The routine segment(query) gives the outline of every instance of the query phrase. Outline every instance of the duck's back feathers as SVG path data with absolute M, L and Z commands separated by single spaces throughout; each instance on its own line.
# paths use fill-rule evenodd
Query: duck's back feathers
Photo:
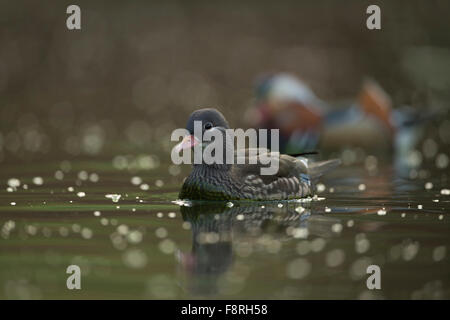
M 268 184 L 282 178 L 299 177 L 303 174 L 308 174 L 306 163 L 298 158 L 276 152 L 271 152 L 266 149 L 252 150 L 246 149 L 237 151 L 237 155 L 245 154 L 247 156 L 237 156 L 236 159 L 239 159 L 244 163 L 240 164 L 238 163 L 232 166 L 232 173 L 237 177 L 244 177 L 249 175 L 253 175 L 260 178 L 264 183 Z M 269 168 L 270 166 L 274 167 L 278 167 L 278 171 L 274 174 L 261 174 L 261 170 L 264 168 Z M 263 165 L 261 158 L 265 159 L 266 163 L 269 158 L 271 162 Z

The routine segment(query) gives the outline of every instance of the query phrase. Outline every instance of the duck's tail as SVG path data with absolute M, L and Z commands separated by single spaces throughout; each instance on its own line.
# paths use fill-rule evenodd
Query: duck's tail
M 316 162 L 308 162 L 308 174 L 310 178 L 312 181 L 316 181 L 320 177 L 327 172 L 337 167 L 341 164 L 341 160 L 339 159 L 333 159 L 329 160 Z
M 366 79 L 363 84 L 358 96 L 359 107 L 367 114 L 371 115 L 378 119 L 388 127 L 393 133 L 406 128 L 417 127 L 426 123 L 431 120 L 436 119 L 443 114 L 441 110 L 426 108 L 421 108 L 419 109 L 406 106 L 395 108 L 393 108 L 393 103 L 390 97 L 377 82 L 372 79 Z

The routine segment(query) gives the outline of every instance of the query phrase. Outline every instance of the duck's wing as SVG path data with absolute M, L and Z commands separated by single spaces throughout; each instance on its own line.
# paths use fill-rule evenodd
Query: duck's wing
M 244 157 L 257 156 L 269 153 L 270 151 L 269 149 L 265 148 L 247 148 L 243 149 L 237 149 L 235 153 L 235 157 L 237 158 L 240 157 Z
M 240 156 L 236 156 L 236 160 L 239 158 L 242 162 L 235 162 L 238 163 L 232 166 L 232 173 L 237 177 L 245 177 L 250 175 L 254 175 L 261 178 L 266 185 L 281 178 L 288 178 L 294 176 L 298 178 L 303 177 L 315 181 L 325 173 L 335 168 L 341 164 L 340 159 L 334 159 L 323 161 L 313 162 L 306 158 L 302 157 L 295 157 L 288 155 L 275 152 L 271 152 L 266 149 L 257 151 L 253 150 L 242 151 L 236 155 L 242 154 Z M 278 167 L 278 171 L 274 174 L 270 175 L 266 175 L 262 174 L 261 169 L 271 167 Z M 270 159 L 271 162 L 264 164 L 260 161 L 262 156 L 266 159 Z M 251 152 L 256 152 L 256 155 L 251 155 Z
M 236 160 L 241 160 L 241 162 L 237 161 L 232 168 L 232 173 L 237 177 L 243 178 L 252 175 L 261 178 L 263 182 L 267 184 L 282 178 L 286 178 L 295 176 L 299 177 L 303 174 L 308 174 L 307 162 L 305 158 L 297 158 L 276 152 L 270 152 L 266 149 L 262 150 L 247 150 L 243 150 L 237 155 L 241 154 L 241 156 L 236 156 Z M 270 167 L 279 169 L 275 174 L 262 174 L 262 169 L 266 169 Z M 243 156 L 244 153 L 247 156 Z M 270 159 L 270 162 L 266 162 Z

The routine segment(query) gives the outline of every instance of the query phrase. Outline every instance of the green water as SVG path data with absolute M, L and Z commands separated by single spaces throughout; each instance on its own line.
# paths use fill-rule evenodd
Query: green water
M 450 123 L 450 64 L 449 1 L 382 1 L 377 1 L 382 10 L 382 30 L 367 30 L 365 25 L 367 1 L 352 1 L 344 6 L 333 1 L 291 1 L 276 4 L 266 1 L 213 3 L 204 1 L 76 1 L 82 11 L 82 30 L 66 30 L 67 3 L 59 0 L 46 5 L 39 1 L 2 1 L 0 43 L 0 299 L 81 299 L 85 298 L 162 299 L 242 299 L 309 299 L 403 299 L 450 298 L 450 196 L 440 191 L 450 189 L 449 169 Z M 318 157 L 322 160 L 341 156 L 345 165 L 325 177 L 317 199 L 311 202 L 194 204 L 190 207 L 173 203 L 190 168 L 170 166 L 171 131 L 184 127 L 191 112 L 200 107 L 218 107 L 234 129 L 252 127 L 248 108 L 257 106 L 255 85 L 272 72 L 288 72 L 304 80 L 321 101 L 336 110 L 344 110 L 357 102 L 363 79 L 375 79 L 386 92 L 394 109 L 408 106 L 428 119 L 427 112 L 439 111 L 421 135 L 418 128 L 393 136 L 378 138 L 385 131 L 371 120 L 358 122 L 355 130 L 323 125 Z M 381 267 L 381 290 L 367 290 L 367 268 L 371 264 Z M 81 267 L 81 290 L 69 290 L 66 285 L 68 265 Z M 393 151 L 417 167 L 402 173 L 392 168 L 393 159 L 380 159 Z M 348 152 L 350 147 L 365 147 L 365 151 Z M 118 202 L 104 196 L 120 194 Z M 374 170 L 374 160 L 367 155 L 379 157 Z M 415 144 L 416 133 L 422 139 Z
M 0 179 L 3 186 L 0 192 L 0 299 L 78 299 L 89 298 L 160 299 L 185 298 L 304 299 L 401 299 L 450 298 L 450 267 L 448 249 L 450 242 L 450 196 L 440 192 L 449 186 L 442 171 L 429 172 L 428 178 L 400 179 L 389 166 L 380 167 L 375 174 L 369 174 L 363 165 L 344 166 L 325 178 L 317 199 L 309 202 L 223 203 L 194 203 L 181 205 L 173 203 L 189 168 L 183 168 L 181 172 L 163 162 L 134 168 L 118 158 L 92 161 L 51 162 L 27 164 L 3 164 Z M 373 264 L 381 267 L 381 290 L 368 290 L 366 286 L 366 267 Z M 68 290 L 66 268 L 73 264 L 81 267 L 81 290 Z M 11 177 L 19 180 L 19 187 L 7 189 Z M 106 194 L 121 194 L 119 201 L 114 203 Z M 427 181 L 433 184 L 431 189 L 424 188 Z

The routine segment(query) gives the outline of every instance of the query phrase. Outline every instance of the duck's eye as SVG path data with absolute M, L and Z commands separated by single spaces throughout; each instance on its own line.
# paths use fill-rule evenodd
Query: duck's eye
M 211 129 L 213 126 L 214 125 L 210 122 L 208 122 L 204 125 L 204 129 L 207 130 Z

